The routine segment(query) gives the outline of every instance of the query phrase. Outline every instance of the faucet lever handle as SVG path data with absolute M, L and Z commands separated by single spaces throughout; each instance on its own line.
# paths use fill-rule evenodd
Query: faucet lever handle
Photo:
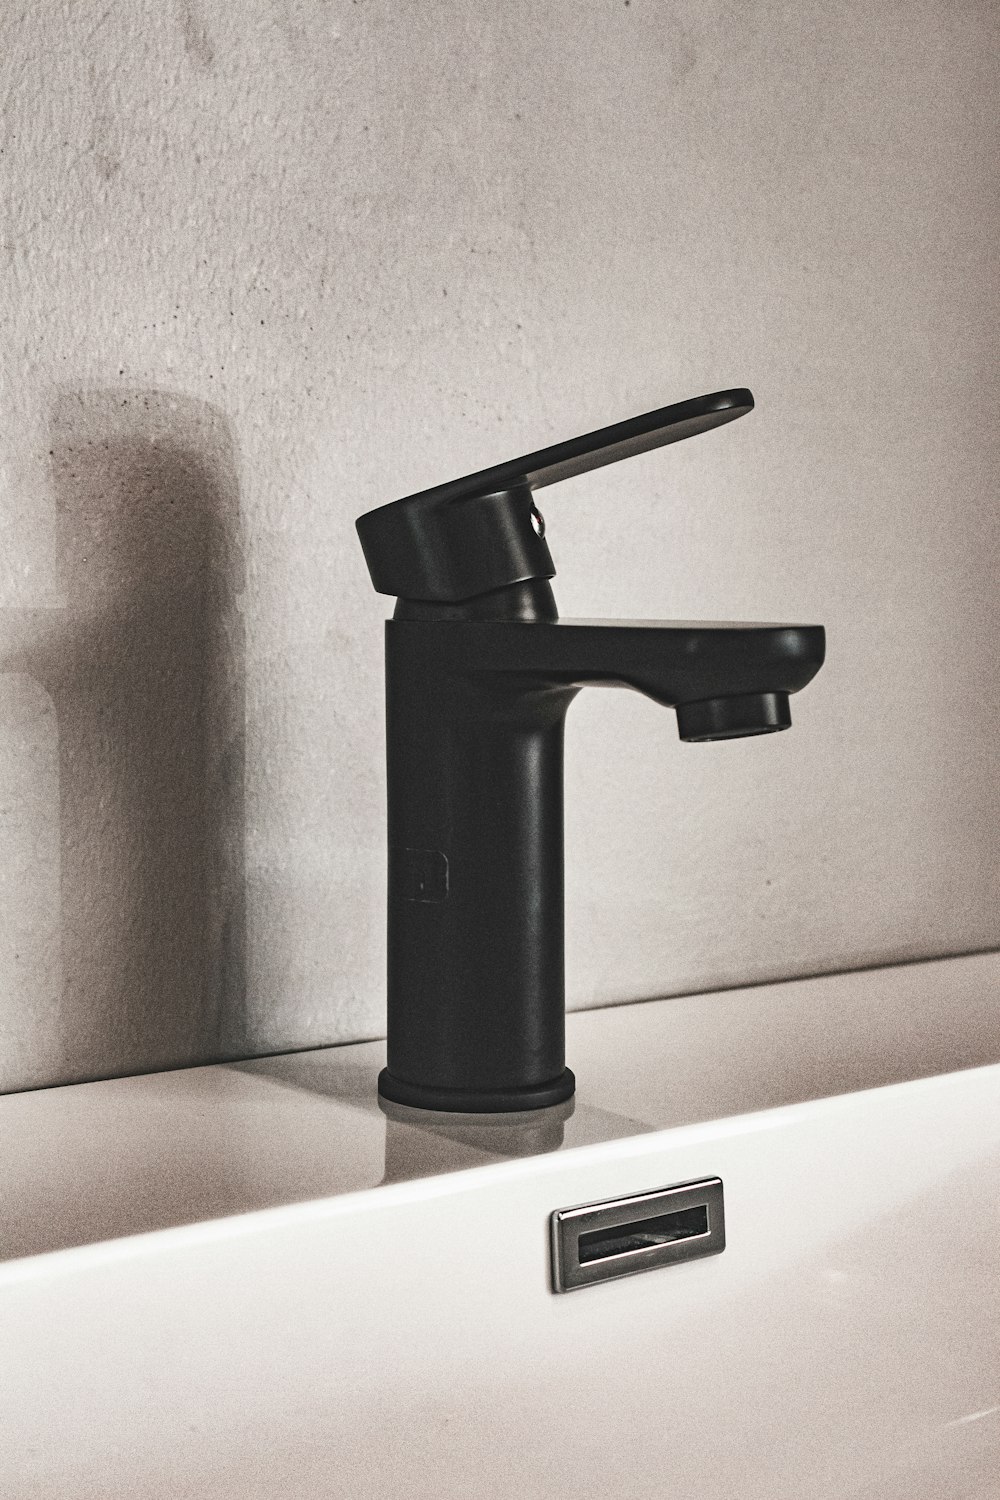
M 356 524 L 376 592 L 407 599 L 454 603 L 531 578 L 551 578 L 556 573 L 532 499 L 533 490 L 715 428 L 748 413 L 755 405 L 750 390 L 742 388 L 716 392 L 664 407 L 392 502 L 362 515 Z

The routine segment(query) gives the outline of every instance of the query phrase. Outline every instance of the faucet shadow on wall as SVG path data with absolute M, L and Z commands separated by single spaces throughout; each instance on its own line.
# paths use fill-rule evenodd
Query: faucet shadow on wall
M 62 972 L 61 1076 L 27 1081 L 2 1078 L 3 1089 L 115 1075 L 240 1055 L 245 1037 L 244 627 L 239 602 L 243 579 L 237 452 L 225 417 L 211 406 L 173 393 L 100 389 L 60 393 L 51 412 L 50 458 L 57 513 L 57 548 L 64 609 L 6 611 L 1 670 L 27 672 L 41 684 L 55 705 L 59 744 Z

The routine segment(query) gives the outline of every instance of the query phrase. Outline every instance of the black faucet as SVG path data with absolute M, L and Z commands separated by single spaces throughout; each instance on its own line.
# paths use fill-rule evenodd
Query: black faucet
M 386 627 L 388 855 L 388 1065 L 379 1078 L 379 1093 L 399 1105 L 475 1113 L 539 1109 L 569 1099 L 576 1085 L 564 1054 L 563 726 L 567 708 L 579 689 L 591 684 L 631 687 L 676 710 L 681 739 L 704 742 L 789 728 L 789 695 L 810 682 L 825 658 L 821 626 L 559 619 L 550 583 L 555 572 L 533 490 L 723 424 L 752 410 L 752 393 L 739 388 L 676 404 L 385 505 L 360 517 L 356 524 L 375 589 L 399 601 Z

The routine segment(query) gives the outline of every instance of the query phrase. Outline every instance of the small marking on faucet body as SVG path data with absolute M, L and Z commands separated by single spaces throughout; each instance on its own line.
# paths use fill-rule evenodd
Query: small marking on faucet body
M 442 851 L 416 848 L 403 848 L 400 853 L 402 891 L 404 900 L 426 903 L 438 903 L 446 900 L 449 893 L 449 868 L 447 858 Z

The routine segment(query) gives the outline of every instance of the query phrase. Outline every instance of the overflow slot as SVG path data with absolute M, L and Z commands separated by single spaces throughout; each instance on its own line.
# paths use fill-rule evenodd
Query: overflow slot
M 723 1186 L 720 1178 L 711 1178 L 601 1203 L 594 1203 L 557 1211 L 551 1215 L 552 1266 L 553 1291 L 562 1292 L 658 1267 L 719 1253 L 725 1248 Z

